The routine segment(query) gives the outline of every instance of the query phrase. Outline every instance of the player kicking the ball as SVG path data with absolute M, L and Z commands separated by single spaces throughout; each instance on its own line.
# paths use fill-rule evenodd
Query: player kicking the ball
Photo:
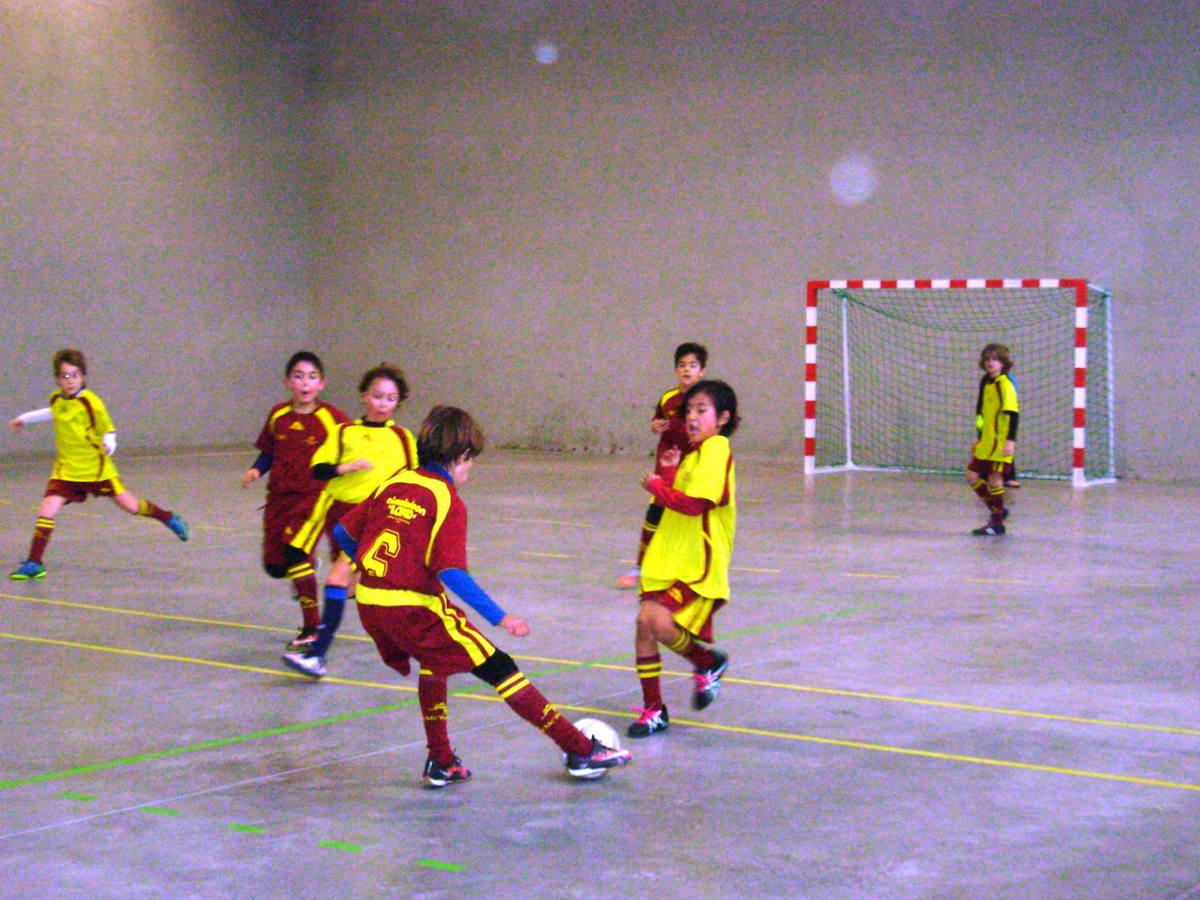
M 568 774 L 589 780 L 631 760 L 629 751 L 611 748 L 583 734 L 561 714 L 519 670 L 510 655 L 496 648 L 447 597 L 447 588 L 491 623 L 515 637 L 527 636 L 530 626 L 522 619 L 506 613 L 478 586 L 468 571 L 466 552 L 467 512 L 456 490 L 466 481 L 475 459 L 484 449 L 484 436 L 475 422 L 461 409 L 439 406 L 430 411 L 417 438 L 420 466 L 415 470 L 399 470 L 341 519 L 333 534 L 345 553 L 334 565 L 325 589 L 344 592 L 355 566 L 359 573 L 357 607 L 365 630 L 372 637 L 384 662 L 405 676 L 410 672 L 410 657 L 419 664 L 418 694 L 429 750 L 422 778 L 431 789 L 467 781 L 472 775 L 455 753 L 448 736 L 448 676 L 468 672 L 491 685 L 513 711 L 547 735 L 563 750 Z M 314 678 L 325 674 L 324 658 L 311 651 L 285 654 L 285 664 Z

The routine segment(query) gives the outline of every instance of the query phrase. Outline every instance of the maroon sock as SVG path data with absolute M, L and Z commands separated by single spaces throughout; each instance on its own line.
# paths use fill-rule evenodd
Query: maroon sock
M 662 667 L 661 656 L 657 653 L 651 656 L 636 656 L 636 668 L 642 689 L 644 708 L 650 710 L 657 710 L 663 707 L 660 684 Z
M 1003 522 L 1004 504 L 1004 498 L 1005 492 L 1002 485 L 993 493 L 989 491 L 988 503 L 990 514 L 990 520 L 991 524 L 1000 524 Z
M 981 480 L 976 483 L 972 489 L 977 496 L 986 503 L 990 505 L 990 495 L 988 486 L 985 480 Z
M 161 508 L 151 501 L 144 499 L 139 499 L 136 515 L 141 516 L 151 517 L 165 524 L 172 516 L 172 512 Z
M 418 681 L 418 697 L 423 719 L 429 755 L 439 766 L 447 766 L 452 763 L 454 755 L 448 735 L 447 679 L 442 676 L 436 676 L 427 670 L 422 669 Z
M 711 669 L 715 664 L 715 660 L 709 648 L 697 642 L 689 632 L 680 628 L 680 636 L 667 645 L 670 649 L 691 662 L 696 669 Z
M 519 670 L 495 686 L 497 693 L 519 716 L 537 727 L 553 740 L 564 752 L 582 754 L 589 753 L 592 742 L 570 722 L 561 716 L 557 710 Z
M 40 564 L 46 547 L 52 535 L 55 525 L 55 519 L 39 516 L 36 521 L 28 557 L 29 560 Z
M 321 617 L 318 599 L 318 585 L 314 570 L 310 561 L 306 560 L 289 568 L 286 575 L 291 581 L 296 598 L 299 603 L 302 615 L 303 627 L 316 629 L 319 625 Z

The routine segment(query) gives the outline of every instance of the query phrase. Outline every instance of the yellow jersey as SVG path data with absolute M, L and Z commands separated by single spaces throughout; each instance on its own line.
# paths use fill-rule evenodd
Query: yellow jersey
M 102 481 L 117 477 L 118 473 L 115 464 L 104 448 L 102 441 L 103 435 L 116 430 L 102 399 L 85 387 L 69 398 L 59 389 L 50 394 L 49 405 L 54 426 L 57 453 L 51 477 L 62 481 L 91 482 Z
M 1010 413 L 1019 413 L 1019 404 L 1017 392 L 1007 374 L 1001 374 L 993 382 L 985 376 L 981 381 L 980 392 L 980 436 L 975 446 L 974 455 L 979 460 L 1010 463 L 1013 457 L 1004 453 L 1010 430 Z
M 646 591 L 666 590 L 677 581 L 686 583 L 700 596 L 715 599 L 729 599 L 728 573 L 736 527 L 736 481 L 734 461 L 728 438 L 715 434 L 684 456 L 674 477 L 673 488 L 690 496 L 709 500 L 715 505 L 700 516 L 685 515 L 669 508 L 664 509 L 662 519 L 646 550 L 641 566 L 641 590 Z
M 333 477 L 325 483 L 325 490 L 332 499 L 345 503 L 356 504 L 364 500 L 380 485 L 400 469 L 415 469 L 418 464 L 416 440 L 411 432 L 389 420 L 384 423 L 368 423 L 360 418 L 352 422 L 340 424 L 328 434 L 324 442 L 312 456 L 311 466 L 327 463 L 335 466 L 362 458 L 370 460 L 373 466 L 370 470 L 350 472 Z

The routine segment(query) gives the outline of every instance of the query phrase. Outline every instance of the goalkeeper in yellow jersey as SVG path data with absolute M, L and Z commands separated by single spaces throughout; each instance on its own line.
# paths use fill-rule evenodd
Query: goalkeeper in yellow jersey
M 1013 365 L 1008 348 L 1000 344 L 991 343 L 985 346 L 980 355 L 979 366 L 985 373 L 980 380 L 976 414 L 977 438 L 965 473 L 968 484 L 989 509 L 989 521 L 984 525 L 971 533 L 978 536 L 997 536 L 1005 533 L 1007 513 L 1005 505 L 1005 466 L 1012 463 L 1019 422 L 1019 404 L 1016 390 L 1008 375 Z
M 10 421 L 10 429 L 17 431 L 34 422 L 54 421 L 57 455 L 39 510 L 28 557 L 11 575 L 10 579 L 20 581 L 44 578 L 47 572 L 41 559 L 55 527 L 55 517 L 64 504 L 85 502 L 88 496 L 108 496 L 125 512 L 158 520 L 182 541 L 188 540 L 189 528 L 178 515 L 136 496 L 122 484 L 112 457 L 116 449 L 115 427 L 102 400 L 85 386 L 87 367 L 83 353 L 75 349 L 62 349 L 55 354 L 53 364 L 58 388 L 50 395 L 48 407 L 23 413 Z

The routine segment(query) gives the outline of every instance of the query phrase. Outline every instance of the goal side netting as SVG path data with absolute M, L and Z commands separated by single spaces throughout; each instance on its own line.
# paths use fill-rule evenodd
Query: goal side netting
M 806 314 L 805 470 L 809 473 L 855 467 L 958 475 L 964 471 L 975 434 L 975 408 L 981 371 L 978 366 L 980 351 L 988 342 L 1006 344 L 1014 361 L 1011 376 L 1019 392 L 1020 418 L 1015 462 L 1020 478 L 1070 479 L 1076 487 L 1115 479 L 1111 350 L 1111 300 L 1108 293 L 1080 279 L 932 279 L 901 281 L 813 281 L 808 284 Z

